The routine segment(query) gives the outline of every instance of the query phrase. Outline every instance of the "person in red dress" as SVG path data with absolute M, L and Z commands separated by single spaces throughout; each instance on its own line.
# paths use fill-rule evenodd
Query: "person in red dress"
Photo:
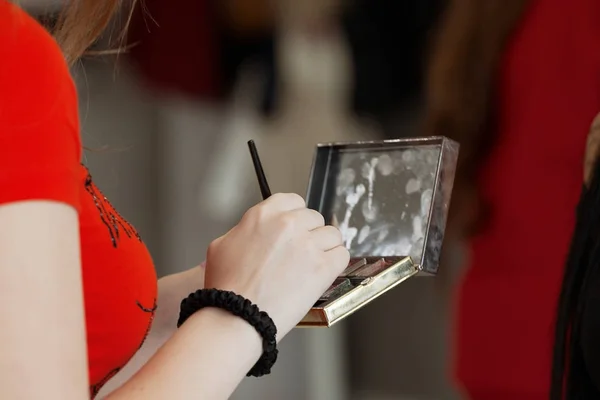
M 141 236 L 110 204 L 80 161 L 82 157 L 76 90 L 68 68 L 95 40 L 118 8 L 119 0 L 72 0 L 56 25 L 55 38 L 17 6 L 5 0 L 0 0 L 0 305 L 0 398 L 30 400 L 81 400 L 95 396 L 106 382 L 119 373 L 120 385 L 107 393 L 106 399 L 226 399 L 262 354 L 262 340 L 250 323 L 214 307 L 197 311 L 176 331 L 180 302 L 191 292 L 203 287 L 234 291 L 269 314 L 277 326 L 279 341 L 294 327 L 347 264 L 349 257 L 336 227 L 324 226 L 323 216 L 307 208 L 302 197 L 292 194 L 277 194 L 249 210 L 236 227 L 210 245 L 205 269 L 198 267 L 157 280 L 153 264 Z
M 596 17 L 600 14 L 600 3 L 593 0 L 562 1 L 558 0 L 452 0 L 444 18 L 429 73 L 427 129 L 432 133 L 450 136 L 461 143 L 461 158 L 453 202 L 453 232 L 460 234 L 474 233 L 468 242 L 469 264 L 461 277 L 456 297 L 454 325 L 454 378 L 470 399 L 476 400 L 511 399 L 547 399 L 549 394 L 554 322 L 560 285 L 582 185 L 582 167 L 587 131 L 600 107 L 600 27 Z M 465 231 L 470 222 L 476 221 L 475 231 Z

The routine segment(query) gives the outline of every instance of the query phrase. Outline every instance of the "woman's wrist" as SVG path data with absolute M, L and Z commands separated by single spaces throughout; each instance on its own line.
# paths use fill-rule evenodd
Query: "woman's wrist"
M 262 339 L 263 352 L 260 358 L 257 362 L 247 374 L 247 376 L 261 377 L 269 374 L 278 357 L 277 340 L 277 329 L 271 317 L 246 298 L 231 291 L 209 288 L 211 289 L 201 289 L 192 293 L 181 302 L 179 319 L 176 326 L 180 327 L 193 315 L 200 310 L 207 308 L 217 308 L 237 317 L 242 319 L 255 329 Z
M 222 340 L 239 349 L 238 355 L 246 354 L 251 368 L 259 358 L 263 350 L 263 344 L 262 339 L 256 329 L 243 319 L 232 314 L 224 310 L 217 308 L 208 307 L 201 310 L 190 316 L 186 322 L 181 326 L 180 330 L 189 325 L 189 330 L 196 330 L 213 329 L 218 332 Z
M 141 399 L 148 400 L 168 398 L 175 399 L 188 399 L 191 393 L 196 393 L 198 398 L 215 399 L 228 399 L 239 383 L 262 355 L 262 339 L 255 329 L 244 320 L 218 308 L 205 308 L 193 314 L 135 376 L 107 398 L 111 400 L 124 399 Z

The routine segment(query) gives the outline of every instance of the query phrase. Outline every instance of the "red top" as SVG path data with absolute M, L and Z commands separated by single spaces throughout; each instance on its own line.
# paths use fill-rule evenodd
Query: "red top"
M 458 347 L 456 352 L 458 380 L 473 393 L 472 399 L 532 400 L 548 398 L 555 309 L 568 247 L 575 220 L 575 211 L 583 181 L 583 158 L 587 133 L 595 115 L 600 109 L 600 6 L 597 0 L 536 0 L 507 51 L 502 68 L 499 98 L 500 135 L 498 145 L 481 178 L 481 187 L 491 202 L 494 214 L 489 230 L 475 240 L 472 246 L 472 266 L 466 273 L 458 299 Z
M 77 93 L 67 66 L 56 43 L 40 25 L 15 6 L 0 0 L 0 188 L 0 204 L 32 199 L 44 199 L 62 202 L 75 207 L 79 213 L 89 361 L 90 389 L 93 394 L 130 359 L 141 345 L 150 327 L 156 306 L 157 280 L 150 255 L 135 230 L 112 207 L 93 183 L 87 169 L 80 164 L 81 148 L 79 129 Z

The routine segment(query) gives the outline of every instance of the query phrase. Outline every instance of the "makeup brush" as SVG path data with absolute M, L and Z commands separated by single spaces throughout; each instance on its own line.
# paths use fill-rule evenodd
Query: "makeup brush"
M 249 140 L 248 145 L 253 164 L 263 199 L 264 200 L 271 196 L 271 192 L 261 163 L 255 143 L 253 140 Z

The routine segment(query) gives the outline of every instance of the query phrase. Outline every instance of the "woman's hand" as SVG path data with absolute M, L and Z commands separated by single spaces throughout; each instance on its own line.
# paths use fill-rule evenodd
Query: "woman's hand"
M 349 260 L 348 251 L 342 245 L 341 234 L 336 228 L 324 226 L 323 217 L 317 212 L 307 209 L 303 199 L 297 195 L 277 194 L 248 211 L 237 226 L 209 246 L 205 276 L 205 287 L 233 291 L 247 298 L 272 317 L 278 329 L 279 340 L 294 327 L 346 266 Z M 256 331 L 243 320 L 214 308 L 205 308 L 191 316 L 140 370 L 122 386 L 107 397 L 111 400 L 187 399 L 193 392 L 198 399 L 227 399 L 262 353 L 262 341 Z
M 339 230 L 331 226 L 324 226 L 323 216 L 316 211 L 308 209 L 303 199 L 296 194 L 276 194 L 250 209 L 244 216 L 238 225 L 210 245 L 207 256 L 205 287 L 232 291 L 248 299 L 272 317 L 278 329 L 279 340 L 295 326 L 347 265 L 349 261 L 349 252 L 343 245 Z

